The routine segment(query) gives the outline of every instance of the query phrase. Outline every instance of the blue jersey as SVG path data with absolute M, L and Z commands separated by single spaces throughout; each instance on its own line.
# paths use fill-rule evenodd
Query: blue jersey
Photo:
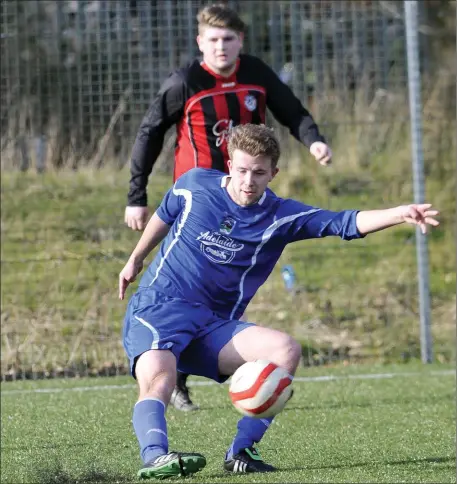
M 291 199 L 281 199 L 268 188 L 257 203 L 244 207 L 237 205 L 231 198 L 226 187 L 228 176 L 216 170 L 195 168 L 180 177 L 167 193 L 156 213 L 171 229 L 161 245 L 159 251 L 140 281 L 140 287 L 149 287 L 172 297 L 183 298 L 191 302 L 204 304 L 221 317 L 238 320 L 256 292 L 269 276 L 287 244 L 300 240 L 330 236 L 338 236 L 345 240 L 362 237 L 356 226 L 356 210 L 334 212 L 306 205 Z

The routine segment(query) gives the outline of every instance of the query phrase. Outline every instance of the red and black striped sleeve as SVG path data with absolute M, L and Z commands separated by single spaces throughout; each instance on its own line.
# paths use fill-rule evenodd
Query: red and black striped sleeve
M 176 71 L 164 81 L 158 93 L 153 100 L 140 125 L 132 151 L 130 169 L 131 175 L 128 196 L 128 206 L 147 206 L 147 194 L 146 189 L 150 173 L 162 149 L 165 135 L 168 129 L 182 118 L 186 99 L 186 84 L 180 72 Z
M 278 121 L 283 125 L 289 128 L 292 135 L 299 141 L 309 148 L 314 141 L 320 141 L 325 142 L 325 138 L 320 134 L 319 129 L 312 116 L 288 86 L 282 82 L 278 76 L 269 66 L 259 59 L 257 59 L 261 66 L 264 84 L 266 88 L 266 100 L 267 106 Z

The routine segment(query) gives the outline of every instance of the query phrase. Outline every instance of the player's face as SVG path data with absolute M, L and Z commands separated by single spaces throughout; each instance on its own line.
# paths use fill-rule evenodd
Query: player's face
M 233 159 L 228 161 L 230 176 L 230 180 L 227 189 L 232 199 L 240 206 L 248 206 L 257 202 L 262 196 L 269 183 L 278 172 L 278 168 L 272 168 L 271 159 L 267 157 L 254 157 L 240 150 L 235 150 L 232 157 Z
M 243 35 L 229 29 L 222 28 L 206 27 L 197 38 L 199 48 L 203 55 L 203 59 L 206 65 L 215 72 L 221 75 L 230 75 L 233 71 L 242 46 Z

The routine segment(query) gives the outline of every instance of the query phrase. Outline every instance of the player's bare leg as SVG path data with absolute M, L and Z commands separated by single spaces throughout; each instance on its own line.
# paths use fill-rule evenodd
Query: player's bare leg
M 228 342 L 220 352 L 218 361 L 220 373 L 226 375 L 231 375 L 243 364 L 248 361 L 254 361 L 258 359 L 268 360 L 285 369 L 293 376 L 299 363 L 301 355 L 301 348 L 300 344 L 287 334 L 283 332 L 268 328 L 259 326 L 251 326 L 236 334 L 229 343 Z
M 168 447 L 168 439 L 165 412 L 176 383 L 176 358 L 170 350 L 151 350 L 142 354 L 136 362 L 135 373 L 139 387 L 139 399 L 135 406 L 133 414 L 133 424 L 139 443 L 144 464 L 138 473 L 138 477 L 145 479 L 154 478 L 161 479 L 174 476 L 187 476 L 199 471 L 206 465 L 206 458 L 198 453 L 169 452 Z
M 287 370 L 290 375 L 294 375 L 301 357 L 301 346 L 291 337 L 285 333 L 271 329 L 257 326 L 253 326 L 245 329 L 234 336 L 231 341 L 224 346 L 219 354 L 219 370 L 221 374 L 230 375 L 234 373 L 236 369 L 246 362 L 261 359 L 268 360 Z M 260 441 L 274 418 L 258 419 L 250 417 L 244 417 L 239 420 L 237 427 L 237 433 L 231 445 L 226 454 L 224 462 L 224 469 L 229 472 L 240 473 L 272 472 L 277 469 L 271 465 L 264 462 L 254 445 Z

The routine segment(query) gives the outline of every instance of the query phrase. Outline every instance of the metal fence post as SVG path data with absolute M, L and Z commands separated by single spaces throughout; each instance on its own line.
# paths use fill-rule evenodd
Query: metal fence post
M 414 0 L 404 0 L 404 6 L 406 30 L 409 98 L 412 147 L 413 178 L 414 188 L 414 203 L 424 203 L 424 196 L 425 190 L 422 141 L 421 95 L 418 30 L 418 2 Z M 421 357 L 423 364 L 432 362 L 431 316 L 430 307 L 429 271 L 427 239 L 416 227 L 416 244 L 418 275 L 420 317 L 420 333 Z

